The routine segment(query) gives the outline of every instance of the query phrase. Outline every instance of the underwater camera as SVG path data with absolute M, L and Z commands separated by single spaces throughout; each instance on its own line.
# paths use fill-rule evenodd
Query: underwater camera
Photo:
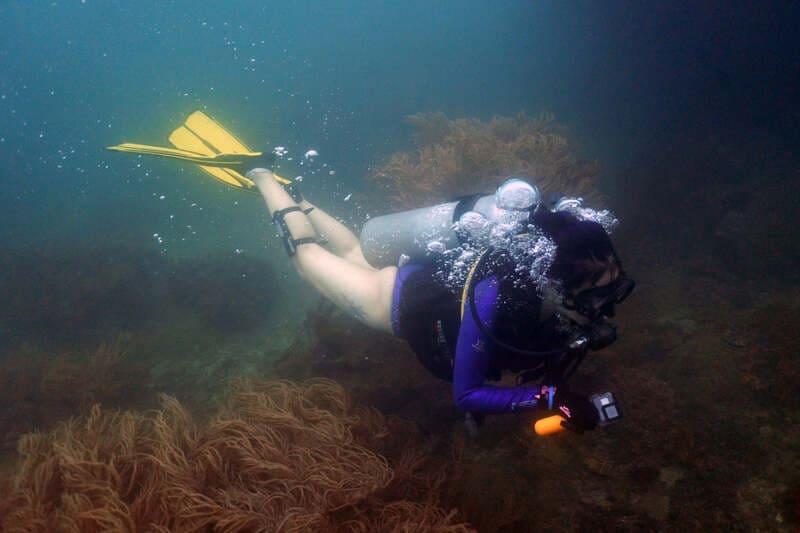
M 605 425 L 620 419 L 622 415 L 617 405 L 614 395 L 610 392 L 599 394 L 593 394 L 590 398 L 598 413 L 600 418 L 599 425 Z
M 597 411 L 599 416 L 599 421 L 598 425 L 603 426 L 619 420 L 622 416 L 621 412 L 616 401 L 614 394 L 610 392 L 595 394 L 590 397 L 590 400 Z M 567 428 L 561 423 L 566 420 L 560 415 L 552 415 L 535 421 L 534 428 L 536 434 L 542 436 L 549 435 L 563 430 Z

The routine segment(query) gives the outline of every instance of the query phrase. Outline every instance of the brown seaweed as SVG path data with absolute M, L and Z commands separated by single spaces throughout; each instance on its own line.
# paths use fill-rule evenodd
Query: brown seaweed
M 559 126 L 551 114 L 543 114 L 534 119 L 522 113 L 514 117 L 494 117 L 488 122 L 472 119 L 449 119 L 442 113 L 420 113 L 406 117 L 414 132 L 415 147 L 412 151 L 394 153 L 369 176 L 382 195 L 386 196 L 398 208 L 418 207 L 466 194 L 492 190 L 501 182 L 511 176 L 529 177 L 544 193 L 556 192 L 583 197 L 591 202 L 599 197 L 594 183 L 599 171 L 598 163 L 579 158 L 563 127 Z
M 455 522 L 455 513 L 439 506 L 439 492 L 443 473 L 431 467 L 414 431 L 393 432 L 395 422 L 372 409 L 353 406 L 342 388 L 333 381 L 318 379 L 299 384 L 286 381 L 239 382 L 232 387 L 226 404 L 207 422 L 196 421 L 175 398 L 163 395 L 160 408 L 151 412 L 109 411 L 95 405 L 88 415 L 64 422 L 51 432 L 26 434 L 19 442 L 20 455 L 11 491 L 0 499 L 0 529 L 38 531 L 311 531 L 470 531 L 465 524 Z

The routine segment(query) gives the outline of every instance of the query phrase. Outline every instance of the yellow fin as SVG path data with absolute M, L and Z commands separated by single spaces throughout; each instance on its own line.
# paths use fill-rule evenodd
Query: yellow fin
M 255 183 L 241 174 L 237 169 L 246 165 L 249 160 L 262 156 L 262 152 L 252 150 L 212 118 L 199 110 L 192 113 L 185 122 L 171 133 L 168 140 L 175 148 L 153 146 L 134 143 L 124 143 L 106 148 L 110 150 L 176 159 L 197 164 L 201 170 L 226 185 L 241 189 L 255 191 L 256 187 Z M 275 175 L 275 179 L 280 183 L 286 185 L 292 181 Z
M 183 125 L 216 153 L 252 153 L 251 149 L 233 135 L 221 125 L 200 111 L 194 111 L 187 119 Z M 190 149 L 184 146 L 172 142 L 177 148 Z
M 203 165 L 199 165 L 199 168 L 214 178 L 229 186 L 242 189 L 255 191 L 256 187 L 255 183 L 238 172 L 232 169 L 223 167 L 215 167 Z
M 217 153 L 211 154 L 184 149 L 180 149 L 139 144 L 135 143 L 123 143 L 119 145 L 105 147 L 109 150 L 132 153 L 144 155 L 166 157 L 195 163 L 221 167 L 224 166 L 243 165 L 248 159 L 261 156 L 261 152 L 237 153 Z

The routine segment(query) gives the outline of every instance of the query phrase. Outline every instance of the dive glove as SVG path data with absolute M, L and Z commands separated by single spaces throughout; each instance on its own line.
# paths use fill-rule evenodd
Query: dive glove
M 582 433 L 587 430 L 591 430 L 595 429 L 599 422 L 599 416 L 597 410 L 589 398 L 585 396 L 564 390 L 559 387 L 553 399 L 553 410 L 565 419 L 562 425 L 567 428 L 578 433 Z

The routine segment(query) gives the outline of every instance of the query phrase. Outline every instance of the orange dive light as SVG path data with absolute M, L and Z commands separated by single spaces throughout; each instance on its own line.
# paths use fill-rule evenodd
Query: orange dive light
M 613 422 L 619 420 L 622 416 L 613 393 L 607 392 L 605 393 L 592 395 L 589 399 L 596 410 L 598 414 L 598 425 L 603 426 Z M 559 414 L 555 414 L 538 420 L 534 424 L 534 429 L 537 435 L 541 436 L 554 434 L 565 429 L 574 429 L 572 428 L 566 428 L 561 424 L 567 420 Z
M 554 415 L 537 420 L 534 425 L 535 434 L 542 436 L 553 434 L 566 429 L 561 423 L 566 420 L 560 415 Z

